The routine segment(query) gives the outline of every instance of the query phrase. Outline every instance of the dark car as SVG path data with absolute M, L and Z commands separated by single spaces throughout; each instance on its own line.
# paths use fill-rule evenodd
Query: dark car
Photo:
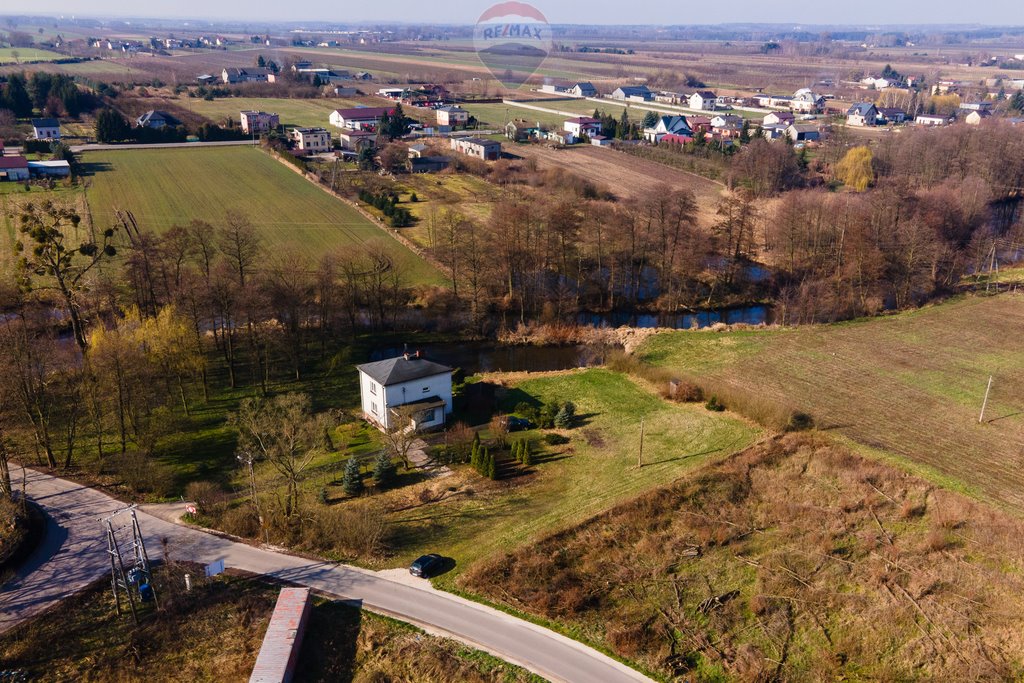
M 515 416 L 509 416 L 507 421 L 508 429 L 511 432 L 526 430 L 530 429 L 532 427 L 532 423 L 527 419 Z
M 440 555 L 434 554 L 427 554 L 416 559 L 410 566 L 409 571 L 414 576 L 425 578 L 429 577 L 442 566 L 443 559 Z

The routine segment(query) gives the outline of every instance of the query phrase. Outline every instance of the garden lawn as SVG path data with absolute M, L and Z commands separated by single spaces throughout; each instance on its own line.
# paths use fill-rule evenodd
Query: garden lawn
M 572 438 L 568 445 L 541 447 L 537 433 L 528 434 L 535 443 L 536 463 L 529 474 L 492 483 L 477 477 L 468 466 L 458 468 L 455 476 L 437 481 L 436 488 L 456 484 L 460 476 L 470 477 L 475 493 L 428 506 L 418 505 L 390 516 L 400 534 L 393 542 L 399 567 L 423 552 L 439 552 L 456 560 L 456 570 L 437 579 L 441 585 L 451 585 L 455 575 L 473 561 L 520 546 L 537 538 L 571 526 L 655 486 L 670 482 L 707 462 L 723 458 L 751 444 L 758 431 L 729 414 L 707 412 L 702 406 L 672 404 L 645 390 L 624 375 L 601 369 L 547 375 L 516 382 L 497 396 L 507 412 L 521 402 L 573 401 L 577 410 L 577 425 L 566 433 Z M 636 469 L 641 421 L 645 422 L 644 467 Z
M 1024 297 L 1014 293 L 990 297 L 969 296 L 904 314 L 840 324 L 765 331 L 663 333 L 652 337 L 637 351 L 643 359 L 723 390 L 742 412 L 741 402 L 769 402 L 812 414 L 819 427 L 844 436 L 861 447 L 896 459 L 932 480 L 1024 513 L 1024 455 L 1020 446 L 1024 423 L 1024 386 L 1018 381 L 1024 369 L 1021 335 L 1024 324 Z M 990 374 L 994 379 L 984 423 L 979 424 L 979 414 Z
M 317 259 L 330 250 L 384 246 L 409 283 L 438 283 L 442 280 L 436 270 L 349 205 L 333 197 L 262 151 L 247 147 L 214 148 L 93 151 L 83 156 L 89 184 L 87 194 L 92 218 L 97 226 L 113 224 L 116 209 L 132 211 L 141 228 L 161 232 L 175 225 L 184 225 L 193 219 L 204 219 L 215 225 L 229 212 L 246 213 L 270 248 L 296 251 Z

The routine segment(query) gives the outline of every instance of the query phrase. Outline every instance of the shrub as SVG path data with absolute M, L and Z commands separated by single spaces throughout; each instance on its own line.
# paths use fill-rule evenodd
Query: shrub
M 570 441 L 569 437 L 560 434 L 554 433 L 549 433 L 544 435 L 544 440 L 547 444 L 552 445 L 561 445 L 568 444 Z
M 260 531 L 259 518 L 250 505 L 246 504 L 228 509 L 219 519 L 219 528 L 226 532 L 237 536 L 254 538 L 258 536 Z
M 385 451 L 381 451 L 377 456 L 374 465 L 374 484 L 379 488 L 386 488 L 392 484 L 395 476 L 396 468 L 389 454 Z
M 173 487 L 173 476 L 168 467 L 136 451 L 131 451 L 111 459 L 112 469 L 122 477 L 124 485 L 137 493 L 144 494 L 148 493 L 158 497 L 165 497 L 171 494 Z
M 721 412 L 725 410 L 725 406 L 719 400 L 716 396 L 712 395 L 709 400 L 705 404 L 705 408 L 710 411 L 717 412 Z
M 350 496 L 356 496 L 363 492 L 364 488 L 359 463 L 355 456 L 351 456 L 346 465 L 343 476 L 343 488 L 346 494 Z
M 185 490 L 185 499 L 194 502 L 199 513 L 206 515 L 216 515 L 221 511 L 228 501 L 228 495 L 215 483 L 207 481 L 199 481 L 188 484 Z
M 533 462 L 530 443 L 524 439 L 521 443 L 520 456 L 520 462 L 524 467 L 528 467 L 532 466 Z
M 690 381 L 678 379 L 674 379 L 667 383 L 663 395 L 664 397 L 678 402 L 699 402 L 704 400 L 704 393 L 700 386 Z
M 567 429 L 571 428 L 575 417 L 575 405 L 571 402 L 566 402 L 554 417 L 554 425 L 562 429 Z
M 784 431 L 806 431 L 814 428 L 814 420 L 812 416 L 804 412 L 796 411 L 792 413 Z

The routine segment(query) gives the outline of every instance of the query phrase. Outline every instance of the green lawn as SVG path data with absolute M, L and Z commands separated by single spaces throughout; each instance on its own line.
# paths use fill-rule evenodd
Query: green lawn
M 560 114 L 545 112 L 504 104 L 474 104 L 470 103 L 460 105 L 481 122 L 481 127 L 492 128 L 500 128 L 509 121 L 516 119 L 524 119 L 532 123 L 536 122 L 561 129 L 563 122 L 569 117 Z M 555 102 L 547 105 L 540 103 L 536 104 L 546 108 L 557 109 L 560 102 Z
M 722 389 L 738 403 L 764 401 L 811 413 L 819 427 L 837 433 L 863 449 L 897 460 L 936 481 L 1022 512 L 1024 508 L 1024 455 L 1019 444 L 1024 422 L 1024 386 L 1019 381 L 1024 365 L 1019 332 L 1024 328 L 1024 296 L 1006 294 L 992 297 L 972 296 L 898 315 L 842 324 L 767 331 L 664 333 L 651 338 L 640 348 L 640 357 Z M 995 378 L 983 425 L 977 422 L 989 375 Z
M 359 105 L 376 106 L 377 102 L 365 102 L 341 98 L 321 99 L 251 98 L 220 98 L 209 101 L 198 98 L 180 99 L 179 105 L 204 116 L 216 122 L 220 122 L 227 118 L 238 120 L 239 112 L 245 110 L 257 110 L 278 113 L 283 126 L 329 127 L 328 117 L 334 109 L 354 107 Z
M 0 48 L 0 65 L 7 64 L 15 64 L 28 62 L 49 61 L 65 58 L 66 55 L 47 50 L 34 48 Z
M 290 248 L 317 258 L 328 250 L 356 246 L 366 248 L 384 244 L 409 283 L 436 283 L 442 281 L 437 271 L 350 206 L 334 198 L 260 150 L 247 147 L 224 147 L 220 148 L 98 151 L 84 155 L 88 184 L 87 196 L 93 219 L 98 226 L 113 222 L 115 209 L 131 210 L 143 229 L 162 231 L 174 225 L 183 225 L 194 219 L 203 219 L 215 224 L 229 211 L 246 213 L 270 246 Z
M 709 461 L 720 459 L 749 445 L 758 432 L 730 414 L 710 413 L 701 406 L 672 404 L 648 392 L 623 375 L 602 369 L 548 375 L 515 383 L 501 400 L 507 411 L 523 400 L 575 402 L 579 423 L 567 433 L 572 437 L 568 445 L 547 447 L 528 476 L 499 481 L 495 487 L 469 473 L 469 467 L 460 468 L 455 477 L 437 482 L 443 486 L 465 473 L 475 493 L 470 496 L 459 495 L 427 507 L 417 506 L 390 516 L 401 535 L 394 540 L 397 556 L 388 562 L 400 567 L 422 552 L 440 552 L 457 560 L 456 571 L 439 579 L 442 584 L 451 585 L 456 575 L 472 562 L 505 551 L 580 522 L 646 490 L 671 481 Z M 644 467 L 636 469 L 641 419 L 645 422 Z

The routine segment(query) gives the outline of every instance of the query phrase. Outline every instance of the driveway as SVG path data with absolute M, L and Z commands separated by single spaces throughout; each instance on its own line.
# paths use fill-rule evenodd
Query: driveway
M 161 539 L 168 539 L 167 549 L 172 559 L 209 563 L 222 558 L 227 566 L 283 580 L 359 604 L 364 608 L 415 624 L 428 632 L 450 637 L 509 661 L 553 681 L 618 683 L 649 680 L 641 674 L 578 642 L 531 623 L 431 587 L 427 581 L 417 581 L 393 571 L 375 572 L 334 563 L 310 560 L 255 547 L 179 525 L 140 511 L 138 515 L 151 559 L 162 557 Z M 47 537 L 10 583 L 0 589 L 0 633 L 82 589 L 110 571 L 101 519 L 124 505 L 119 501 L 89 487 L 28 469 L 27 494 L 49 515 Z M 20 482 L 21 472 L 12 472 L 12 479 Z

